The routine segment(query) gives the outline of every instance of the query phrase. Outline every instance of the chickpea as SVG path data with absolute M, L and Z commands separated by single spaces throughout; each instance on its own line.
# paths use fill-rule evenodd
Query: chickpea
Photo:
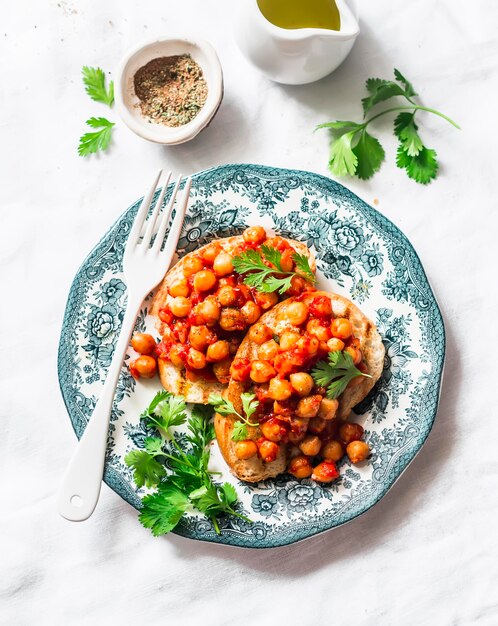
M 206 356 L 206 360 L 209 362 L 217 362 L 221 361 L 225 359 L 229 356 L 229 342 L 224 340 L 220 340 L 213 343 L 207 347 Z
M 146 355 L 141 355 L 141 356 L 129 363 L 130 372 L 135 379 L 144 378 L 152 378 L 156 373 L 157 365 L 156 361 L 153 357 Z
M 287 400 L 292 394 L 292 386 L 288 381 L 275 377 L 270 380 L 268 392 L 268 397 L 274 400 L 280 401 Z
M 285 293 L 291 296 L 295 296 L 299 295 L 310 287 L 309 283 L 307 283 L 305 279 L 300 276 L 294 275 L 291 279 L 291 287 Z
M 189 340 L 191 345 L 197 350 L 204 352 L 210 344 L 213 344 L 217 338 L 216 334 L 205 326 L 191 326 L 189 334 Z
M 237 331 L 244 330 L 246 326 L 245 320 L 243 314 L 239 309 L 229 307 L 225 307 L 221 309 L 219 324 L 222 329 L 226 331 Z
M 300 334 L 290 331 L 284 331 L 280 337 L 280 341 L 279 345 L 281 351 L 286 351 L 290 349 L 294 345 L 295 345 L 300 338 Z
M 213 269 L 215 273 L 218 277 L 225 276 L 232 273 L 233 271 L 232 256 L 228 252 L 222 251 L 214 258 Z
M 337 351 L 341 351 L 343 350 L 345 346 L 344 342 L 340 339 L 333 337 L 327 341 L 327 347 L 328 351 L 332 352 Z
M 294 431 L 291 430 L 288 435 L 288 441 L 293 444 L 297 444 L 303 440 L 306 435 L 306 432 Z
M 272 339 L 260 345 L 258 352 L 258 358 L 268 361 L 272 361 L 278 353 L 279 349 L 279 345 Z
M 363 441 L 356 440 L 349 443 L 346 448 L 346 452 L 351 462 L 355 464 L 365 460 L 370 453 L 370 449 L 367 443 Z
M 278 455 L 279 450 L 279 446 L 277 443 L 261 438 L 257 443 L 259 453 L 263 461 L 268 463 L 275 461 Z
M 159 311 L 158 315 L 160 319 L 163 323 L 169 324 L 171 323 L 173 319 L 173 315 L 171 311 L 166 307 L 164 307 L 159 309 Z
M 323 444 L 320 453 L 325 460 L 336 462 L 340 460 L 344 454 L 344 449 L 340 442 L 336 440 L 332 440 Z
M 250 377 L 254 382 L 259 383 L 266 383 L 276 375 L 276 372 L 272 365 L 269 362 L 260 360 L 254 360 L 251 365 Z
M 296 415 L 303 418 L 310 419 L 316 416 L 318 413 L 322 399 L 321 395 L 317 394 L 302 398 L 298 403 L 296 410 Z
M 260 307 L 256 303 L 251 300 L 249 300 L 242 306 L 241 311 L 247 324 L 250 325 L 254 324 L 259 318 L 262 312 Z
M 310 433 L 316 434 L 320 434 L 325 430 L 327 425 L 327 421 L 323 419 L 318 417 L 313 417 L 315 418 L 310 419 L 308 429 Z
M 306 329 L 307 333 L 315 337 L 320 341 L 327 342 L 330 338 L 331 333 L 330 329 L 330 325 L 326 323 L 324 324 L 320 319 L 313 318 L 307 322 Z
M 195 274 L 203 269 L 203 264 L 201 259 L 197 256 L 190 257 L 186 257 L 183 261 L 183 275 L 187 278 Z
M 283 272 L 291 272 L 294 267 L 294 261 L 293 259 L 295 252 L 292 248 L 287 248 L 282 254 L 280 264 Z
M 320 341 L 315 337 L 311 336 L 305 337 L 300 338 L 296 344 L 296 349 L 306 355 L 313 356 L 318 352 L 320 345 Z
M 362 426 L 358 424 L 346 422 L 342 424 L 339 430 L 340 439 L 346 445 L 353 441 L 358 440 L 362 437 L 364 430 Z
M 216 324 L 220 317 L 221 311 L 220 305 L 217 301 L 214 296 L 208 296 L 203 302 L 199 303 L 196 307 L 196 312 L 201 321 L 207 325 L 212 326 Z
M 235 442 L 235 454 L 239 460 L 246 460 L 255 456 L 258 452 L 258 448 L 255 442 L 250 440 L 244 440 Z
M 318 296 L 314 298 L 309 303 L 310 314 L 311 312 L 315 317 L 324 318 L 332 316 L 332 304 L 330 298 L 323 296 Z
M 235 303 L 237 298 L 236 293 L 233 287 L 228 285 L 224 285 L 226 286 L 221 286 L 217 293 L 217 298 L 219 302 L 222 306 L 229 306 Z
M 275 442 L 285 441 L 287 438 L 287 428 L 283 422 L 275 418 L 271 418 L 262 424 L 261 425 L 261 431 L 264 437 L 270 441 Z
M 190 312 L 192 308 L 192 302 L 188 298 L 181 296 L 177 296 L 170 302 L 169 306 L 172 312 L 175 317 L 186 317 Z
M 314 481 L 325 483 L 331 482 L 336 479 L 339 475 L 339 473 L 334 462 L 330 461 L 324 461 L 316 466 L 313 470 L 311 477 Z
M 206 246 L 202 252 L 202 257 L 204 261 L 207 265 L 213 266 L 215 259 L 223 248 L 219 242 L 212 242 Z
M 241 358 L 235 358 L 231 364 L 230 371 L 230 376 L 235 380 L 241 382 L 246 382 L 249 378 L 251 367 L 249 359 L 243 357 Z
M 299 447 L 303 454 L 310 456 L 316 456 L 319 452 L 321 448 L 321 441 L 319 437 L 315 435 L 306 435 L 305 437 L 299 445 Z
M 267 235 L 265 229 L 261 226 L 255 226 L 247 228 L 243 232 L 243 238 L 246 243 L 251 244 L 258 245 L 262 243 L 266 240 Z
M 187 298 L 190 294 L 190 288 L 186 279 L 184 278 L 177 281 L 170 286 L 168 290 L 169 294 L 173 297 L 182 296 Z
M 326 420 L 331 420 L 335 418 L 339 405 L 338 399 L 333 399 L 323 398 L 320 404 L 318 413 L 318 417 L 322 418 Z
M 283 415 L 288 416 L 292 415 L 293 411 L 292 407 L 288 401 L 273 401 L 273 412 L 276 415 Z
M 196 292 L 206 292 L 210 290 L 215 287 L 217 280 L 216 276 L 213 271 L 209 270 L 201 270 L 194 275 L 193 284 L 194 288 Z
M 300 479 L 309 477 L 312 473 L 313 469 L 307 457 L 302 455 L 300 455 L 293 458 L 290 462 L 287 471 L 296 478 Z
M 194 348 L 190 348 L 188 352 L 187 359 L 187 363 L 191 368 L 196 369 L 203 369 L 206 365 L 206 359 L 204 354 L 198 350 Z
M 294 390 L 300 397 L 304 397 L 309 395 L 314 385 L 313 378 L 307 373 L 303 372 L 294 373 L 289 375 L 290 382 Z
M 135 333 L 132 338 L 131 343 L 132 346 L 135 351 L 143 355 L 151 355 L 154 351 L 156 347 L 156 342 L 154 338 L 149 334 L 143 333 Z
M 335 318 L 331 323 L 331 331 L 333 336 L 339 339 L 343 340 L 348 339 L 352 335 L 353 331 L 352 324 L 349 319 L 343 318 Z
M 267 326 L 261 323 L 258 323 L 250 327 L 248 334 L 249 339 L 255 343 L 261 345 L 273 337 L 273 333 L 271 329 Z
M 361 362 L 363 357 L 360 349 L 352 347 L 347 347 L 345 351 L 350 354 L 353 360 L 354 365 L 358 365 Z
M 214 375 L 219 382 L 223 384 L 228 384 L 230 379 L 230 370 L 231 360 L 227 358 L 221 361 L 213 363 L 212 367 Z M 208 352 L 209 355 L 209 349 Z
M 169 354 L 169 359 L 174 366 L 182 369 L 186 366 L 183 359 L 182 356 L 184 353 L 185 347 L 181 344 L 175 344 L 171 346 Z
M 269 293 L 263 293 L 256 290 L 254 292 L 254 298 L 256 302 L 263 310 L 267 310 L 274 306 L 278 303 L 278 297 L 277 293 L 273 292 Z
M 278 318 L 287 320 L 292 325 L 298 326 L 304 323 L 307 319 L 309 310 L 306 304 L 302 302 L 288 302 L 282 309 Z

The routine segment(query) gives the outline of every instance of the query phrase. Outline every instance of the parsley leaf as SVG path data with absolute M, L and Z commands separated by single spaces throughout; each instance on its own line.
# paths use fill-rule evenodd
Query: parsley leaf
M 138 488 L 145 486 L 150 488 L 158 484 L 166 474 L 164 467 L 146 450 L 131 450 L 124 458 L 126 465 L 132 468 L 134 473 L 134 480 Z
M 98 128 L 97 132 L 89 132 L 82 135 L 78 148 L 78 154 L 81 156 L 87 156 L 100 150 L 105 151 L 110 144 L 112 132 L 112 128 L 115 124 L 106 119 L 101 117 L 97 118 L 93 117 L 86 121 L 86 124 L 93 128 Z
M 240 421 L 236 421 L 233 425 L 233 429 L 231 437 L 232 441 L 240 441 L 248 439 L 248 433 L 247 424 Z
M 295 253 L 293 259 L 296 265 L 297 272 L 283 272 L 281 264 L 282 253 L 278 249 L 262 245 L 261 250 L 264 260 L 256 250 L 248 250 L 233 258 L 232 260 L 235 271 L 240 274 L 247 274 L 244 278 L 244 283 L 264 293 L 277 292 L 283 295 L 291 286 L 293 276 L 303 276 L 309 281 L 314 283 L 316 279 L 309 265 L 309 262 L 306 256 Z M 265 260 L 272 265 L 268 266 L 265 262 Z
M 358 160 L 352 148 L 352 140 L 357 131 L 351 131 L 343 134 L 338 137 L 332 137 L 330 145 L 329 166 L 330 171 L 336 176 L 355 175 Z
M 428 184 L 436 177 L 439 166 L 437 160 L 437 155 L 435 150 L 427 148 L 423 146 L 416 156 L 411 156 L 400 146 L 397 152 L 397 158 L 396 163 L 398 167 L 405 169 L 409 177 L 421 184 Z
M 145 496 L 142 501 L 142 507 L 139 516 L 140 521 L 144 527 L 151 529 L 153 535 L 156 536 L 167 533 L 174 529 L 180 520 L 189 503 L 187 495 L 170 482 L 164 482 L 159 485 L 157 492 L 150 495 Z
M 167 432 L 172 426 L 178 426 L 184 424 L 187 420 L 185 399 L 181 396 L 176 396 L 170 393 L 167 398 L 163 400 L 159 407 L 159 416 L 156 409 L 153 414 L 149 413 L 149 418 L 153 421 L 156 427 Z
M 369 95 L 362 99 L 362 103 L 364 114 L 365 116 L 371 108 L 377 104 L 396 96 L 405 96 L 405 90 L 399 85 L 393 81 L 391 81 L 380 79 L 371 79 L 366 80 L 366 84 Z
M 328 354 L 328 361 L 319 361 L 312 370 L 311 375 L 318 386 L 327 387 L 327 398 L 332 399 L 338 398 L 344 391 L 351 380 L 358 376 L 372 377 L 362 372 L 355 367 L 352 357 L 348 352 L 335 351 Z
M 309 262 L 309 258 L 304 254 L 295 253 L 293 256 L 293 260 L 295 264 L 297 272 L 302 274 L 309 282 L 314 283 L 316 278 L 311 269 Z
M 216 412 L 222 415 L 234 415 L 239 418 L 234 424 L 231 439 L 237 441 L 248 438 L 247 426 L 257 427 L 260 423 L 250 421 L 251 416 L 253 415 L 259 405 L 257 400 L 255 394 L 245 393 L 241 394 L 244 415 L 238 412 L 231 401 L 225 399 L 219 394 L 213 393 L 209 395 L 208 403 L 215 408 Z
M 378 140 L 363 129 L 360 134 L 359 140 L 353 149 L 353 151 L 357 158 L 357 162 L 356 175 L 361 179 L 368 179 L 372 177 L 374 173 L 378 171 L 385 158 L 385 152 Z
M 402 112 L 395 118 L 394 125 L 394 133 L 399 140 L 402 148 L 407 154 L 409 156 L 417 156 L 424 146 L 418 134 L 418 128 L 414 120 L 415 113 L 410 113 Z
M 407 97 L 410 97 L 418 95 L 415 91 L 413 86 L 401 73 L 398 69 L 394 68 L 394 75 L 397 81 L 403 84 L 405 89 L 405 93 Z
M 100 68 L 94 68 L 85 66 L 82 68 L 83 80 L 86 92 L 94 101 L 101 102 L 111 107 L 114 102 L 114 84 L 112 80 L 110 81 L 108 90 L 105 85 L 106 78 L 104 71 Z

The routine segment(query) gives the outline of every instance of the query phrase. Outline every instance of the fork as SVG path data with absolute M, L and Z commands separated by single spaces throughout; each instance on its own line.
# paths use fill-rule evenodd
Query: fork
M 110 416 L 116 388 L 125 354 L 140 306 L 147 295 L 162 279 L 169 267 L 176 249 L 188 202 L 191 180 L 187 177 L 181 199 L 177 201 L 175 212 L 163 250 L 162 245 L 181 182 L 181 175 L 177 180 L 167 206 L 161 213 L 165 193 L 171 177 L 171 171 L 166 177 L 162 190 L 149 218 L 148 217 L 155 191 L 162 173 L 161 169 L 147 194 L 143 199 L 130 231 L 123 258 L 123 270 L 127 288 L 127 306 L 106 379 L 95 408 L 68 466 L 57 495 L 57 508 L 60 515 L 71 521 L 83 521 L 89 518 L 95 509 L 99 497 L 105 461 Z M 142 239 L 140 233 L 145 229 Z

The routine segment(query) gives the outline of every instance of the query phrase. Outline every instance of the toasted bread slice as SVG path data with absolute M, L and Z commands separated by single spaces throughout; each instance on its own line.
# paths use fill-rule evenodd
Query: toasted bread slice
M 337 418 L 346 419 L 355 405 L 365 398 L 380 377 L 383 369 L 385 349 L 380 336 L 374 324 L 361 312 L 359 308 L 346 298 L 337 294 L 318 291 L 304 294 L 300 297 L 301 301 L 308 303 L 317 296 L 327 296 L 331 301 L 334 316 L 347 318 L 352 322 L 355 336 L 359 339 L 364 361 L 371 377 L 363 377 L 359 383 L 348 386 L 338 399 L 339 403 Z M 234 416 L 215 415 L 215 429 L 218 442 L 224 458 L 233 473 L 242 480 L 249 482 L 257 482 L 277 475 L 285 471 L 287 461 L 286 446 L 281 444 L 278 457 L 274 462 L 264 463 L 258 456 L 247 460 L 239 460 L 235 454 L 235 443 L 231 438 L 233 425 L 238 419 Z M 261 316 L 258 322 L 267 325 L 277 336 L 286 330 L 298 330 L 285 319 L 279 319 L 279 313 L 285 304 L 283 301 Z M 235 410 L 242 412 L 241 394 L 246 390 L 246 385 L 232 379 L 229 384 L 226 397 L 233 402 Z M 239 347 L 235 358 L 244 357 L 251 361 L 257 358 L 258 346 L 246 336 Z M 255 440 L 262 436 L 259 428 L 250 428 L 249 438 Z
M 214 380 L 206 380 L 199 377 L 195 380 L 187 379 L 185 370 L 180 369 L 167 360 L 159 358 L 158 365 L 160 380 L 165 389 L 176 395 L 182 394 L 187 402 L 206 404 L 211 393 L 221 393 L 226 386 Z M 161 308 L 166 306 L 171 299 L 168 290 L 171 285 L 184 277 L 183 270 L 185 260 L 190 257 L 200 255 L 209 243 L 182 257 L 167 273 L 154 298 L 151 309 L 151 314 L 157 316 Z M 312 271 L 316 272 L 316 262 L 314 256 L 305 244 L 291 239 L 285 239 L 290 243 L 297 253 L 306 255 L 309 259 L 309 264 Z M 243 236 L 239 235 L 218 240 L 223 250 L 230 253 L 243 243 Z M 170 332 L 169 327 L 158 320 L 157 327 L 160 334 L 167 337 Z

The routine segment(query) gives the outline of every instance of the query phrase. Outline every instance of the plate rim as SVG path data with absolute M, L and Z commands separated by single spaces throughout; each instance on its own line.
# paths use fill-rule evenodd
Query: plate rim
M 278 535 L 249 542 L 244 536 L 232 537 L 230 533 L 219 535 L 192 535 L 180 526 L 171 531 L 176 535 L 192 540 L 249 549 L 264 549 L 281 547 L 306 540 L 344 525 L 363 515 L 376 505 L 391 489 L 404 473 L 423 447 L 433 427 L 438 412 L 443 380 L 447 340 L 444 319 L 438 302 L 419 255 L 403 231 L 384 215 L 342 184 L 321 174 L 305 170 L 284 168 L 252 163 L 229 163 L 202 170 L 191 175 L 193 182 L 214 173 L 223 175 L 238 169 L 274 178 L 295 175 L 306 178 L 324 188 L 332 195 L 336 193 L 354 200 L 355 208 L 361 208 L 378 230 L 384 233 L 386 226 L 397 235 L 412 253 L 427 287 L 428 293 L 432 298 L 431 307 L 436 316 L 434 333 L 440 337 L 442 352 L 439 362 L 432 361 L 435 379 L 433 384 L 437 385 L 437 397 L 434 408 L 421 438 L 417 442 L 416 448 L 396 476 L 387 478 L 383 482 L 374 499 L 366 507 L 351 514 L 345 519 L 324 528 L 308 530 L 304 528 L 301 532 L 294 531 L 290 536 L 286 533 L 282 536 Z M 132 209 L 138 205 L 142 198 L 138 198 L 117 217 L 86 256 L 78 268 L 71 283 L 64 312 L 58 348 L 57 369 L 60 391 L 74 432 L 79 440 L 85 428 L 78 428 L 78 419 L 72 415 L 63 378 L 65 338 L 70 319 L 75 307 L 73 301 L 78 290 L 81 275 L 89 260 Z M 141 500 L 120 473 L 110 465 L 106 464 L 103 479 L 106 484 L 124 500 L 139 511 Z

